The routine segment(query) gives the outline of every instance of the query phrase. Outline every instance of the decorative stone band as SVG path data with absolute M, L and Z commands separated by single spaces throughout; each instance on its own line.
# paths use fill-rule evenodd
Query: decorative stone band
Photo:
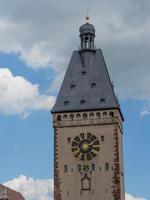
M 57 137 L 57 128 L 55 128 L 54 131 L 54 145 L 55 143 L 54 150 L 54 200 L 62 200 L 60 188 L 60 183 L 61 181 L 59 177 L 59 169 L 58 156 L 58 152 L 57 154 L 58 150 Z
M 107 124 L 119 124 L 119 125 L 122 130 L 122 124 L 119 119 L 118 117 L 109 118 L 111 117 L 107 118 L 93 119 L 77 119 L 69 120 L 71 119 L 66 120 L 56 121 L 53 122 L 54 127 L 61 127 L 76 126 L 94 125 Z
M 114 129 L 114 145 L 115 143 L 114 148 L 114 175 L 112 179 L 112 184 L 113 182 L 112 189 L 114 191 L 112 191 L 114 198 L 114 200 L 124 200 L 122 199 L 121 198 L 120 177 L 119 159 L 119 148 L 118 133 L 118 129 L 117 124 Z

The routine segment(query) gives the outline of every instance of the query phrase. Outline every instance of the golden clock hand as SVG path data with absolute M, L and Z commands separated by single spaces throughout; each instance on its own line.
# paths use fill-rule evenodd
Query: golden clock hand
M 97 140 L 95 140 L 90 143 L 88 144 L 91 145 Z

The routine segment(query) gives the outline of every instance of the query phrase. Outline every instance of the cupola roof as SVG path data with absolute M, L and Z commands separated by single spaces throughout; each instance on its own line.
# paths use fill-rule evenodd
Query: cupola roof
M 80 35 L 85 34 L 86 34 L 90 33 L 95 35 L 95 27 L 91 24 L 87 22 L 88 23 L 83 24 L 80 28 L 80 30 L 79 28 Z

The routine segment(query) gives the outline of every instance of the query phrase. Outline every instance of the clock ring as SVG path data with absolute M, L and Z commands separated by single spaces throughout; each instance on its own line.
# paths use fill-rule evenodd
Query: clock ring
M 97 156 L 99 151 L 100 147 L 99 141 L 95 135 L 90 133 L 81 133 L 81 134 L 77 136 L 73 139 L 72 146 L 72 151 L 75 157 L 80 159 L 81 161 L 90 160 Z

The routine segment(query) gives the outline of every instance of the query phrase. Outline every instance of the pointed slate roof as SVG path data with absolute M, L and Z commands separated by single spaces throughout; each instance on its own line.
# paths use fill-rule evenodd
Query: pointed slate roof
M 94 51 L 87 50 L 85 51 L 74 51 L 71 59 L 58 96 L 55 104 L 52 110 L 52 113 L 60 112 L 77 111 L 82 111 L 102 109 L 119 108 L 119 105 L 114 93 L 113 87 L 110 79 L 104 59 L 101 49 L 98 49 Z

